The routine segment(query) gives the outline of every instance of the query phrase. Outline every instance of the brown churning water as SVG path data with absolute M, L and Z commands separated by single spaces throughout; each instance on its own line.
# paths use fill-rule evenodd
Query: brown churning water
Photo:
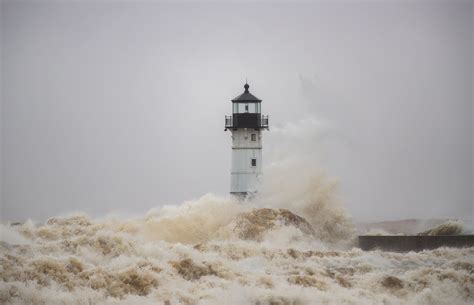
M 107 217 L 95 219 L 85 215 L 52 218 L 44 223 L 26 222 L 21 225 L 1 225 L 0 262 L 0 304 L 350 304 L 472 304 L 474 300 L 474 248 L 457 249 L 445 248 L 428 251 L 401 253 L 377 251 L 363 251 L 357 248 L 355 231 L 350 218 L 338 204 L 334 194 L 334 186 L 318 175 L 292 195 L 288 184 L 285 192 L 273 192 L 271 197 L 265 190 L 254 202 L 241 204 L 230 199 L 209 195 L 178 205 L 154 209 L 142 217 L 124 218 Z

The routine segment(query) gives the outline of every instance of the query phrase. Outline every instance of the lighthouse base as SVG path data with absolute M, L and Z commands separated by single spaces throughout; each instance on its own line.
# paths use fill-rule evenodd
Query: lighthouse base
M 256 192 L 230 192 L 231 197 L 236 199 L 240 201 L 243 201 L 251 199 L 255 197 Z
M 245 200 L 247 196 L 247 192 L 231 192 L 230 194 L 232 198 L 236 199 L 240 201 L 244 201 Z

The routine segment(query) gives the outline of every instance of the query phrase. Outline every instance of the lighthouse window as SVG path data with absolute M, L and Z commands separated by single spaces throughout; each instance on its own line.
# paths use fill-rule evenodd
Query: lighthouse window
M 256 159 L 251 159 L 251 166 L 255 167 L 256 165 Z
M 256 141 L 256 134 L 251 134 L 251 141 Z
M 256 113 L 256 105 L 255 103 L 251 103 L 249 104 L 248 105 L 248 112 L 251 113 Z

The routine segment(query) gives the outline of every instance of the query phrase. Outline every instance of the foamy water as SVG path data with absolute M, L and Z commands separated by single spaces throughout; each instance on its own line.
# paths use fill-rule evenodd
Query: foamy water
M 169 206 L 153 210 L 142 217 L 123 219 L 111 217 L 96 219 L 83 215 L 53 218 L 42 224 L 29 221 L 20 225 L 3 225 L 0 260 L 0 303 L 6 304 L 344 304 L 472 304 L 474 300 L 474 248 L 458 249 L 443 249 L 403 254 L 377 251 L 365 252 L 356 247 L 353 228 L 349 217 L 334 202 L 327 187 L 319 185 L 316 193 L 302 192 L 303 197 L 285 198 L 291 205 L 275 202 L 276 208 L 262 208 L 269 199 L 244 204 L 210 195 L 176 206 Z

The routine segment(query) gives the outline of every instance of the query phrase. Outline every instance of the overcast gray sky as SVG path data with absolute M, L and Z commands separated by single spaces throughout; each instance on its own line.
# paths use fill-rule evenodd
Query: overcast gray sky
M 20 2 L 4 1 L 1 6 L 2 164 L 1 220 L 41 219 L 73 211 L 84 211 L 93 215 L 103 215 L 111 212 L 142 213 L 153 207 L 195 198 L 209 192 L 225 195 L 229 191 L 230 169 L 230 135 L 223 130 L 224 115 L 231 112 L 230 99 L 242 92 L 245 78 L 249 79 L 250 91 L 263 100 L 263 112 L 270 115 L 271 131 L 264 134 L 264 158 L 267 165 L 284 150 L 314 152 L 315 160 L 328 175 L 340 181 L 340 194 L 350 213 L 359 220 L 442 217 L 472 218 L 473 212 L 473 39 L 473 1 L 389 2 L 283 3 L 171 4 L 152 2 Z

